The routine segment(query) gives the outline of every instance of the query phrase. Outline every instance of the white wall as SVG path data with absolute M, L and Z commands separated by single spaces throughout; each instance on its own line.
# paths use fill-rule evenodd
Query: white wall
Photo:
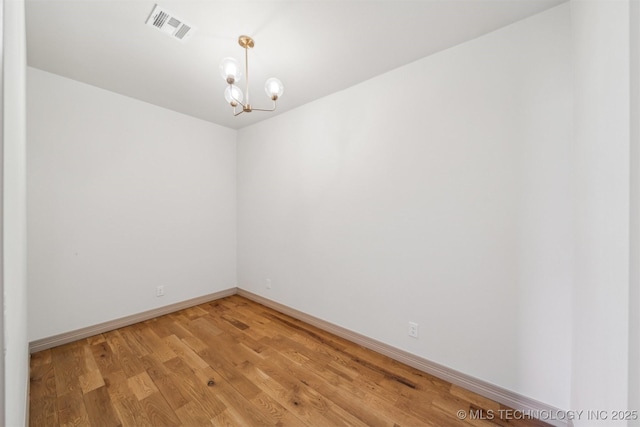
M 628 393 L 631 385 L 629 355 L 634 353 L 630 346 L 630 275 L 629 249 L 634 250 L 638 242 L 630 239 L 630 209 L 636 209 L 630 202 L 630 119 L 630 2 L 626 0 L 613 1 L 572 1 L 574 77 L 575 187 L 574 193 L 576 210 L 575 229 L 576 236 L 574 308 L 572 406 L 578 409 L 594 409 L 612 411 L 626 408 L 639 410 L 638 402 L 629 406 Z M 594 425 L 594 421 L 586 421 L 582 425 Z M 634 259 L 632 267 L 638 264 Z
M 27 315 L 26 194 L 26 100 L 25 96 L 26 50 L 24 4 L 24 0 L 5 0 L 3 29 L 4 33 L 4 97 L 3 138 L 4 144 L 3 161 L 3 261 L 4 275 L 3 279 L 4 291 L 4 377 L 5 419 L 0 424 L 7 426 L 23 426 L 26 418 L 27 384 L 29 379 L 28 362 Z
M 29 307 L 29 340 L 35 340 L 226 289 L 236 287 L 236 168 L 235 131 L 29 67 L 27 77 L 28 145 Z M 157 298 L 154 291 L 159 284 L 165 287 L 166 296 Z
M 294 308 L 500 386 L 562 408 L 569 408 L 570 391 L 571 329 L 572 218 L 570 161 L 571 157 L 570 6 L 564 5 L 409 65 L 238 132 L 238 286 Z M 419 340 L 406 336 L 409 320 L 420 324 Z M 265 289 L 265 278 L 272 279 L 273 289 Z

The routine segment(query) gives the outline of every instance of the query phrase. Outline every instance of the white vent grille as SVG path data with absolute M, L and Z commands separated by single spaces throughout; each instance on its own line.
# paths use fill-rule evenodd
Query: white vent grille
M 175 17 L 172 13 L 156 4 L 153 10 L 147 20 L 146 24 L 157 29 L 173 38 L 183 42 L 190 38 L 196 29 L 192 25 L 185 23 L 182 19 Z

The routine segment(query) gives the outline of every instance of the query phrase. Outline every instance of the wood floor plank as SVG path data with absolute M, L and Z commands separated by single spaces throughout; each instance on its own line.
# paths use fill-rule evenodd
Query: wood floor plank
M 128 385 L 128 379 L 126 375 L 123 371 L 111 371 L 106 374 L 103 374 L 104 383 L 107 390 L 112 401 L 118 401 L 133 396 L 133 392 Z
M 249 336 L 256 340 L 266 336 L 271 336 L 279 332 L 272 328 L 271 321 L 261 316 L 256 316 L 256 314 L 248 304 L 238 303 L 235 301 L 229 300 L 233 304 L 228 304 L 224 301 L 220 302 L 230 309 L 225 312 L 225 314 L 234 313 L 231 315 L 250 327 L 244 332 Z
M 98 334 L 100 335 L 97 335 L 87 338 L 89 345 L 96 345 L 105 342 L 105 339 L 103 335 L 102 334 Z
M 224 332 L 216 326 L 216 319 L 212 317 L 207 318 L 203 317 L 190 322 L 189 326 L 193 334 L 205 342 L 208 342 L 209 339 L 217 336 L 222 334 Z
M 168 331 L 168 335 L 164 336 L 165 331 L 158 335 L 155 327 L 160 325 L 156 322 L 153 323 L 149 323 L 150 327 L 141 328 L 134 331 L 134 333 L 138 341 L 143 345 L 150 350 L 148 354 L 153 354 L 155 358 L 159 359 L 160 361 L 164 362 L 177 356 L 164 341 L 160 336 L 167 337 L 165 336 L 173 335 Z
M 458 419 L 458 411 L 500 411 L 504 406 L 464 389 L 242 297 L 235 295 L 34 354 L 30 366 L 30 426 L 234 426 L 410 426 L 539 427 L 547 425 L 538 420 L 492 419 Z
M 177 427 L 181 425 L 180 421 L 175 413 L 160 393 L 156 392 L 141 401 L 141 405 L 146 416 L 153 426 Z
M 52 361 L 51 356 L 51 351 L 52 350 L 48 349 L 32 354 L 30 360 L 30 367 L 37 367 L 43 365 L 51 364 Z
M 254 367 L 254 374 L 248 373 L 256 383 L 260 384 L 265 392 L 294 414 L 297 418 L 308 421 L 311 425 L 366 425 L 354 417 L 343 413 L 343 411 L 300 380 L 288 374 L 275 366 L 270 365 L 258 368 Z
M 78 343 L 72 343 L 65 346 L 56 347 L 52 349 L 52 362 L 54 367 L 56 386 L 56 392 L 58 396 L 76 391 L 81 390 L 79 377 L 82 373 L 82 366 L 83 352 Z
M 153 349 L 145 345 L 145 343 L 141 341 L 135 331 L 140 331 L 133 326 L 128 326 L 119 330 L 120 335 L 126 344 L 137 357 L 141 357 L 153 353 Z
M 264 392 L 261 392 L 251 399 L 251 403 L 262 412 L 269 414 L 270 418 L 276 420 L 276 425 L 281 426 L 308 426 L 304 422 L 295 416 L 277 401 Z
M 80 385 L 82 392 L 86 394 L 90 391 L 94 390 L 105 385 L 103 376 L 99 370 L 95 369 L 85 373 L 79 376 Z
M 90 346 L 95 361 L 100 371 L 104 376 L 112 372 L 123 371 L 122 367 L 118 359 L 117 359 L 108 343 L 104 339 L 104 341 L 94 344 Z
M 208 345 L 203 342 L 195 336 L 190 336 L 192 337 L 187 337 L 181 340 L 183 343 L 187 345 L 190 349 L 196 353 L 202 350 L 208 349 Z
M 55 394 L 48 395 L 30 400 L 29 415 L 29 427 L 39 427 L 56 426 L 60 425 L 58 418 L 57 398 Z
M 151 379 L 149 375 L 146 371 L 133 377 L 128 378 L 127 383 L 129 387 L 133 392 L 133 393 L 139 401 L 142 400 L 150 395 L 159 391 L 152 379 Z
M 144 356 L 144 362 L 147 368 L 147 372 L 160 392 L 174 410 L 176 410 L 184 406 L 190 402 L 187 394 L 183 394 L 180 387 L 176 384 L 175 380 L 172 376 L 172 374 L 162 362 L 151 355 Z
M 246 422 L 238 412 L 232 408 L 228 408 L 222 413 L 218 415 L 211 419 L 211 424 L 216 427 L 232 427 L 241 426 L 246 424 Z
M 171 331 L 170 335 L 174 335 L 181 339 L 188 338 L 186 337 L 193 336 L 188 326 L 190 323 L 190 319 L 184 315 L 180 312 L 168 315 L 168 316 L 171 321 L 167 323 L 166 327 Z
M 77 391 L 73 393 L 67 393 L 57 398 L 58 423 L 62 426 L 85 426 L 90 423 L 89 419 L 81 392 Z
M 245 421 L 242 425 L 275 425 L 278 420 L 269 412 L 264 412 L 250 403 L 249 399 L 227 381 L 222 380 L 215 383 L 211 388 L 211 392 L 217 394 L 219 400 L 228 408 L 233 408 L 237 417 L 238 416 Z M 203 382 L 217 374 L 210 367 L 199 371 L 195 373 Z
M 30 376 L 30 398 L 35 400 L 53 395 L 55 398 L 56 392 L 56 384 L 54 366 L 51 362 L 48 364 L 39 364 L 35 366 L 32 365 Z
M 252 382 L 234 365 L 223 357 L 219 357 L 207 368 L 210 368 L 212 374 L 229 383 L 236 389 L 249 399 L 250 399 L 260 392 L 260 388 L 258 387 Z M 206 360 L 209 360 L 208 356 L 212 353 L 202 352 L 203 356 Z
M 208 312 L 204 309 L 198 306 L 195 306 L 182 310 L 182 314 L 191 320 L 196 319 L 196 318 L 208 315 Z
M 99 387 L 104 386 L 104 380 L 102 375 L 94 358 L 93 353 L 88 345 L 84 345 L 82 349 L 83 351 L 83 362 L 81 368 L 82 373 L 79 377 L 80 386 L 84 394 Z
M 123 427 L 154 427 L 143 408 L 141 403 L 136 398 L 130 397 L 126 397 L 114 402 L 114 407 L 119 416 L 119 417 L 122 422 Z
M 174 411 L 180 420 L 183 426 L 212 426 L 211 420 L 201 409 L 200 407 L 193 402 L 189 402 Z
M 138 330 L 151 329 L 161 338 L 174 334 L 168 327 L 169 323 L 170 324 L 174 322 L 167 316 L 162 316 L 156 318 L 150 319 L 136 325 L 132 325 Z
M 215 394 L 217 393 L 208 386 L 208 379 L 204 380 L 195 376 L 195 373 L 178 357 L 165 363 L 165 365 L 171 373 L 171 377 L 178 387 L 183 395 L 191 401 L 196 402 L 209 417 L 212 418 L 224 411 L 226 407 Z
M 105 387 L 101 387 L 83 395 L 83 398 L 90 424 L 94 426 L 103 426 L 107 427 L 114 426 L 120 426 L 122 425 L 118 416 L 115 411 L 113 404 Z
M 118 360 L 120 365 L 127 376 L 130 377 L 136 376 L 144 371 L 144 366 L 139 359 L 121 336 L 118 330 L 105 334 L 105 339 L 112 351 L 113 357 Z
M 200 369 L 208 366 L 206 362 L 196 353 L 187 345 L 175 335 L 168 336 L 164 340 L 171 350 L 194 370 Z

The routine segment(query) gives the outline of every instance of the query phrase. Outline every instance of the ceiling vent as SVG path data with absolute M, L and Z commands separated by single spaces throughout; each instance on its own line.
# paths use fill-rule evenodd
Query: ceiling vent
M 155 28 L 171 37 L 180 41 L 184 42 L 192 36 L 196 28 L 189 24 L 185 23 L 182 19 L 175 17 L 172 13 L 156 4 L 145 24 Z

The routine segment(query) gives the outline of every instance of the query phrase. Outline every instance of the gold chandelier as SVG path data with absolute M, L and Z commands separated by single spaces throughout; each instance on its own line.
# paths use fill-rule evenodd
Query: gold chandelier
M 269 109 L 253 108 L 250 102 L 249 89 L 248 50 L 255 45 L 253 38 L 242 34 L 237 41 L 245 50 L 245 72 L 246 78 L 244 96 L 242 90 L 234 84 L 242 79 L 242 70 L 237 60 L 231 57 L 224 58 L 220 65 L 220 71 L 223 78 L 227 82 L 228 86 L 225 90 L 224 94 L 226 100 L 233 109 L 234 116 L 237 116 L 245 112 L 249 113 L 253 111 L 274 111 L 276 108 L 276 102 L 283 93 L 283 84 L 278 78 L 269 78 L 264 85 L 267 96 L 273 101 L 273 106 Z M 236 111 L 237 107 L 241 107 L 241 111 Z

